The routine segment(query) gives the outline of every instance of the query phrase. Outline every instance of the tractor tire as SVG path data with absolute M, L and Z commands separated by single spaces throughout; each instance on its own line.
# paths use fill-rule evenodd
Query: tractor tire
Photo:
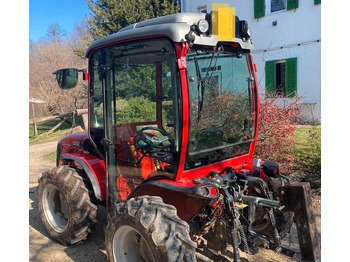
M 37 192 L 39 213 L 42 221 L 51 238 L 64 245 L 69 245 L 77 243 L 87 238 L 97 222 L 98 207 L 91 202 L 92 197 L 84 183 L 81 175 L 74 169 L 67 166 L 62 166 L 45 172 L 39 180 Z
M 273 233 L 270 221 L 266 212 L 262 207 L 256 208 L 256 214 L 257 218 L 253 224 L 252 229 L 255 232 L 266 236 L 273 240 Z M 293 225 L 294 212 L 289 212 L 273 210 L 275 216 L 277 229 L 281 238 L 284 238 L 290 231 Z M 278 188 L 282 185 L 281 178 L 269 178 L 268 185 L 270 189 L 273 193 L 274 199 L 279 199 Z M 289 184 L 289 181 L 285 181 L 286 184 Z
M 106 231 L 106 241 L 107 261 L 112 262 L 176 262 L 196 262 L 195 251 L 197 244 L 191 240 L 189 234 L 189 225 L 177 216 L 177 212 L 175 207 L 164 203 L 162 198 L 154 196 L 141 196 L 143 197 L 131 198 L 125 203 L 119 203 L 116 207 L 116 215 L 109 220 Z

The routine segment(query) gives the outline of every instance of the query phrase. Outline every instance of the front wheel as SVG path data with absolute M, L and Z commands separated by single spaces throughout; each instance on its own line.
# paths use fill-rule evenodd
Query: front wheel
M 40 216 L 45 227 L 51 237 L 57 241 L 64 245 L 74 244 L 83 240 L 87 237 L 94 227 L 97 221 L 97 215 L 98 207 L 91 202 L 91 198 L 82 178 L 76 170 L 67 166 L 62 166 L 43 173 L 43 176 L 39 179 L 39 183 L 37 192 L 38 198 L 38 207 Z
M 109 220 L 106 232 L 106 243 L 107 257 L 109 262 L 165 262 L 163 261 L 173 262 L 177 261 L 192 262 L 196 261 L 195 255 L 196 243 L 192 241 L 189 235 L 189 226 L 177 216 L 176 208 L 170 205 L 164 204 L 160 197 L 142 196 L 128 200 L 125 205 L 122 202 L 117 205 L 116 214 L 113 218 Z

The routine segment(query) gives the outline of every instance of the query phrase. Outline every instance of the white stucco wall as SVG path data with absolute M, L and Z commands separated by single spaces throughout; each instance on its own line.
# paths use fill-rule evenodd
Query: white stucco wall
M 304 120 L 321 120 L 321 42 L 313 42 L 321 39 L 321 5 L 314 5 L 314 1 L 299 1 L 299 6 L 296 10 L 282 11 L 271 13 L 269 11 L 269 0 L 267 0 L 265 16 L 259 19 L 254 19 L 254 0 L 248 0 L 209 1 L 203 0 L 182 0 L 182 12 L 198 12 L 198 7 L 206 5 L 209 13 L 211 10 L 211 4 L 215 2 L 227 2 L 232 7 L 236 7 L 236 15 L 242 20 L 247 20 L 252 33 L 252 38 L 254 42 L 254 59 L 258 69 L 258 80 L 260 84 L 260 92 L 265 92 L 265 61 L 284 59 L 292 57 L 297 57 L 298 62 L 297 73 L 297 90 L 299 95 L 305 98 L 301 101 L 306 104 L 303 108 Z M 277 20 L 277 25 L 273 27 L 272 22 Z M 298 46 L 290 47 L 295 44 Z M 278 50 L 269 50 L 276 48 Z

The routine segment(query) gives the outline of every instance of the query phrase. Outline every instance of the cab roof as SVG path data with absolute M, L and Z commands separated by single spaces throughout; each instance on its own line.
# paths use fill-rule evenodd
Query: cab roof
M 186 42 L 185 36 L 190 32 L 192 25 L 197 24 L 200 19 L 208 19 L 208 14 L 202 13 L 177 13 L 169 15 L 146 20 L 128 26 L 115 33 L 97 40 L 90 45 L 86 52 L 86 57 L 89 57 L 90 53 L 93 49 L 100 48 L 121 41 L 143 37 L 152 36 L 165 36 L 169 38 L 174 42 Z M 210 34 L 196 34 L 193 44 L 198 45 L 215 46 L 218 42 L 218 37 Z M 242 41 L 244 40 L 236 37 L 235 42 L 239 43 L 243 49 L 251 49 L 253 48 L 251 39 Z M 236 20 L 240 21 L 236 16 Z

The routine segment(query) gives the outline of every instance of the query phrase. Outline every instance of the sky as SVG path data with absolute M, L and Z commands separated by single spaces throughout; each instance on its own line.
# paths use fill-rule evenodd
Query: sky
M 87 5 L 86 0 L 29 0 L 29 39 L 36 42 L 41 38 L 46 36 L 47 31 L 50 25 L 58 23 L 61 28 L 62 29 L 69 34 L 74 31 L 74 26 L 82 22 L 86 16 L 90 15 L 90 10 Z

